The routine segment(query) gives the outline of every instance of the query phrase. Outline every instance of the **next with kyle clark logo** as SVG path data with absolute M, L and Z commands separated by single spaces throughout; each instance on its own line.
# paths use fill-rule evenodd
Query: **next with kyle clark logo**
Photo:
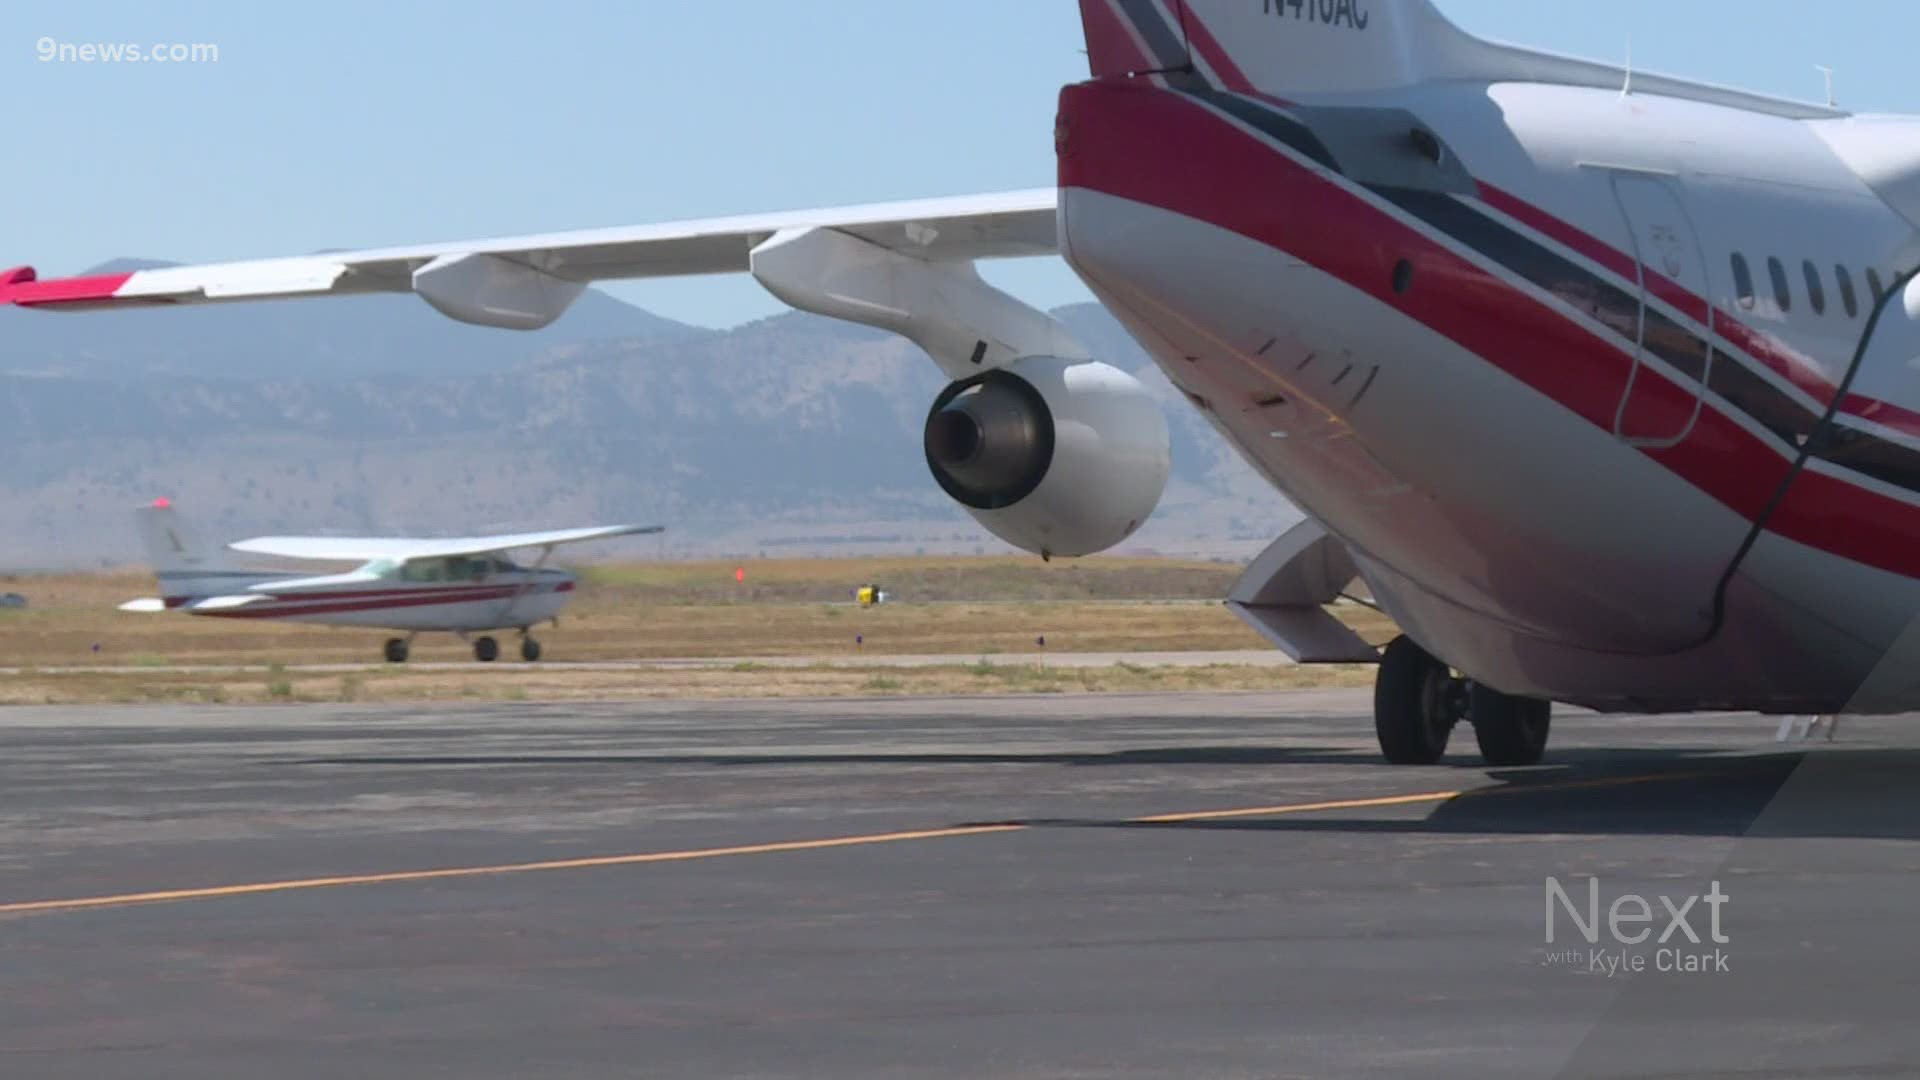
M 1602 908 L 1602 884 L 1596 876 L 1587 879 L 1583 905 L 1552 875 L 1544 882 L 1546 965 L 1610 977 L 1644 973 L 1697 974 L 1729 973 L 1728 937 L 1723 928 L 1723 910 L 1730 898 L 1714 880 L 1706 892 L 1677 896 L 1659 894 L 1652 898 L 1633 892 L 1618 893 Z

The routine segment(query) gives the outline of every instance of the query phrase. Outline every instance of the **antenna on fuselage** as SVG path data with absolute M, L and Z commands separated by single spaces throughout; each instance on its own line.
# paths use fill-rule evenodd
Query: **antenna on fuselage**
M 1829 108 L 1837 106 L 1834 90 L 1834 69 L 1821 65 L 1815 65 L 1815 69 L 1823 74 L 1825 82 L 1826 104 Z
M 1621 95 L 1623 99 L 1631 95 L 1632 89 L 1632 77 L 1633 73 L 1632 58 L 1631 35 L 1627 37 L 1626 60 L 1624 69 L 1625 75 Z

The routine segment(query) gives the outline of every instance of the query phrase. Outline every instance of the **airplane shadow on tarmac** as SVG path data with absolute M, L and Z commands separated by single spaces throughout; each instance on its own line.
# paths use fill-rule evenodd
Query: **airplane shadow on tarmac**
M 1645 835 L 1920 840 L 1920 750 L 1862 749 L 1721 756 L 1692 753 L 1621 753 L 1618 761 L 1598 769 L 1556 762 L 1532 769 L 1488 771 L 1494 785 L 1470 789 L 1439 804 L 1422 820 L 1394 820 L 1320 814 L 1185 821 L 1053 821 L 1028 824 L 1075 827 L 1297 833 Z
M 1771 836 L 1920 839 L 1920 750 L 1872 748 L 1746 754 L 1696 748 L 1573 748 L 1550 753 L 1547 764 L 1526 769 L 1461 768 L 1441 782 L 1463 790 L 1417 821 L 1338 816 L 1339 810 L 1296 815 L 1162 822 L 1114 820 L 1017 820 L 1034 827 L 1071 827 L 1295 832 Z M 1040 765 L 1094 767 L 1343 765 L 1391 768 L 1371 753 L 1347 749 L 1226 746 L 1170 746 L 1099 752 L 884 752 L 826 751 L 817 753 L 342 756 L 299 760 L 292 765 L 414 768 L 704 766 L 731 768 L 840 765 Z M 1431 788 L 1439 774 L 1432 770 L 1408 770 L 1413 786 Z M 1493 782 L 1482 787 L 1464 780 L 1477 772 Z

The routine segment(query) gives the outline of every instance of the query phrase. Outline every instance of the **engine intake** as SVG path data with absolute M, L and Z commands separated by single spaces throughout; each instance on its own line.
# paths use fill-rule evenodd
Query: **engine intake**
M 924 447 L 931 470 L 948 494 L 971 509 L 996 509 L 1014 504 L 1033 492 L 1045 478 L 1055 450 L 1055 426 L 1045 398 L 1029 383 L 1010 372 L 998 369 L 976 379 L 953 384 L 937 400 L 925 426 Z
M 1168 434 L 1164 416 L 1142 383 L 1117 368 L 1095 361 L 1032 356 L 949 386 L 935 401 L 924 426 L 924 454 L 937 483 L 988 529 L 1015 546 L 1050 557 L 1092 554 L 1125 540 L 1148 518 L 1163 492 L 1169 469 Z

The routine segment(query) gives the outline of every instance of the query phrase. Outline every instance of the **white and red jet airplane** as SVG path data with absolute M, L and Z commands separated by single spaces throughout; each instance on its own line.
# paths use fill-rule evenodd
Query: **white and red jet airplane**
M 1056 123 L 1058 190 L 374 250 L 47 281 L 13 270 L 0 297 L 30 307 L 67 310 L 411 290 L 451 318 L 503 328 L 544 326 L 592 280 L 746 270 L 795 307 L 897 330 L 920 343 L 953 381 L 929 412 L 924 450 L 939 485 L 1006 541 L 1044 555 L 1095 552 L 1128 537 L 1158 502 L 1168 469 L 1165 421 L 1134 378 L 1094 359 L 1052 318 L 980 282 L 973 260 L 1059 251 L 1228 440 L 1310 517 L 1253 563 L 1228 603 L 1301 660 L 1379 660 L 1375 726 L 1391 761 L 1433 762 L 1465 719 L 1490 763 L 1535 762 L 1547 742 L 1550 700 L 1613 710 L 1887 711 L 1920 707 L 1920 667 L 1888 656 L 1907 636 L 1920 596 L 1920 295 L 1920 119 L 1866 116 L 1486 42 L 1461 32 L 1425 0 L 1080 0 L 1093 77 L 1062 91 Z M 1406 633 L 1377 656 L 1320 608 L 1358 574 Z
M 354 571 L 313 576 L 248 568 L 202 542 L 166 498 L 136 511 L 139 529 L 163 596 L 130 600 L 120 610 L 138 612 L 179 611 L 195 615 L 390 629 L 407 633 L 385 641 L 384 659 L 398 664 L 407 660 L 412 638 L 420 632 L 450 632 L 471 640 L 476 660 L 489 663 L 498 657 L 498 642 L 483 631 L 518 629 L 523 660 L 538 661 L 542 647 L 530 633 L 532 626 L 555 619 L 578 587 L 575 575 L 542 565 L 558 545 L 661 532 L 661 526 L 620 525 L 465 538 L 258 537 L 228 544 L 233 552 L 286 559 L 361 563 Z M 540 548 L 538 563 L 524 568 L 506 557 L 509 551 Z

